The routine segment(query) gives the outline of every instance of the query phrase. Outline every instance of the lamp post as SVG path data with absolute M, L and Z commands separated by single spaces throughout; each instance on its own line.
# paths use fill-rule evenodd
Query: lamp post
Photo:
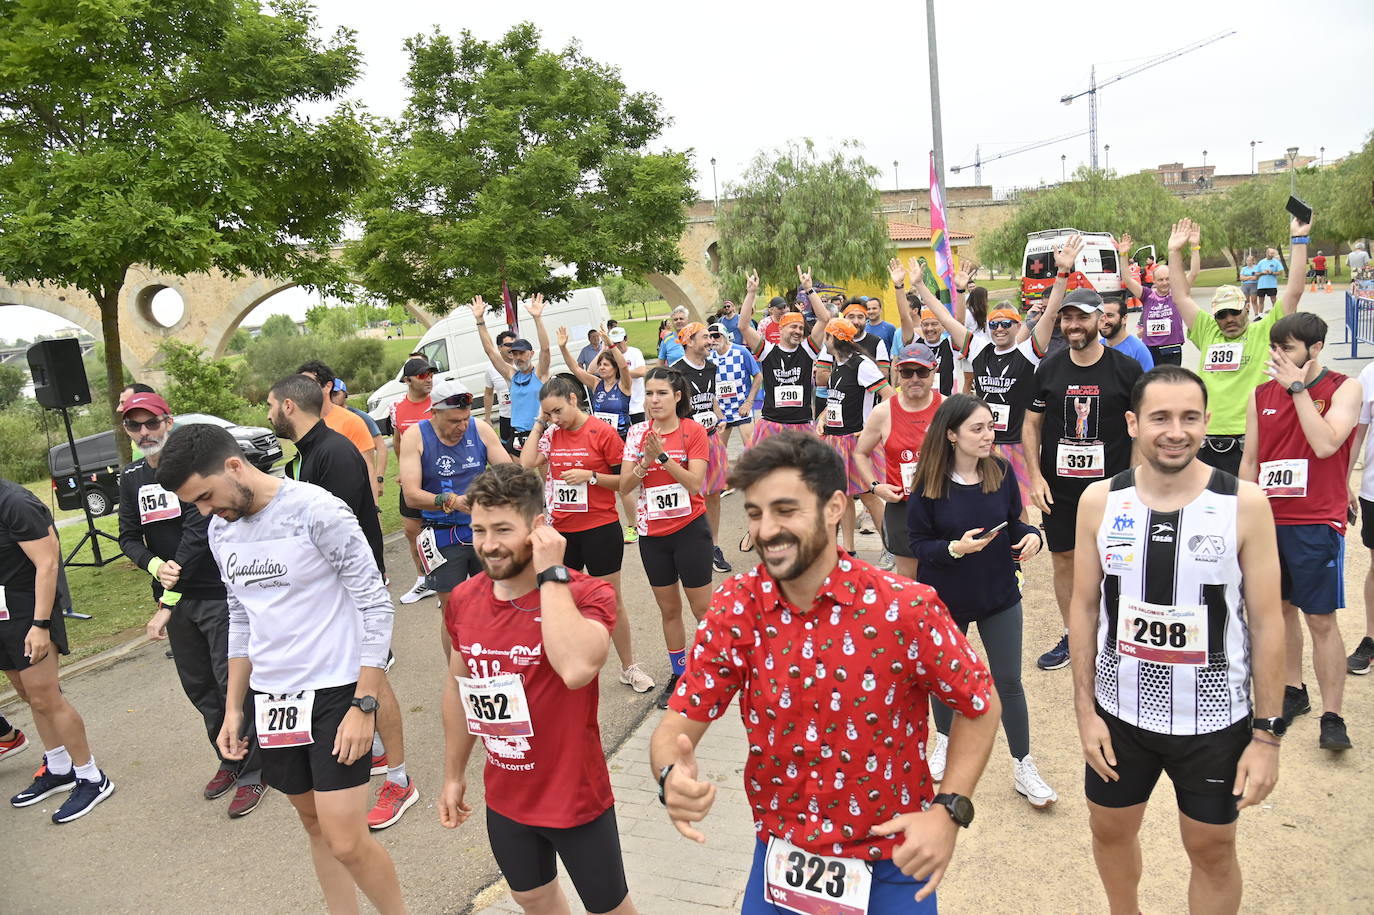
M 1204 169 L 1206 166 L 1206 162 L 1208 151 L 1204 149 L 1202 152 L 1202 165 Z
M 711 157 L 710 162 L 712 168 L 713 184 L 713 210 L 718 210 L 718 191 L 716 169 L 717 161 L 715 157 Z
M 1296 162 L 1299 148 L 1295 146 L 1293 147 L 1288 147 L 1286 151 L 1287 157 L 1287 162 L 1290 172 L 1290 193 L 1295 195 L 1296 189 L 1296 174 L 1297 164 Z
M 899 176 L 899 160 L 893 160 L 894 176 L 894 191 L 899 191 L 900 187 Z
M 1104 158 L 1104 171 L 1109 174 L 1110 172 L 1109 158 L 1110 150 L 1110 146 L 1108 143 L 1104 148 L 1105 157 Z
M 1252 175 L 1256 174 L 1255 148 L 1257 144 L 1262 144 L 1263 141 L 1259 140 L 1251 140 L 1250 144 L 1252 155 L 1252 164 L 1251 173 Z
M 1067 154 L 1061 154 L 1061 183 L 1066 182 L 1066 164 Z
M 1324 145 L 1319 148 L 1319 166 L 1324 167 Z

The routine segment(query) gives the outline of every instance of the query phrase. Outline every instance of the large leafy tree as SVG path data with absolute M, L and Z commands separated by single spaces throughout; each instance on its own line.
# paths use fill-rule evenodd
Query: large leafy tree
M 894 250 L 884 218 L 880 214 L 880 196 L 873 182 L 880 172 L 844 147 L 820 158 L 809 140 L 782 149 L 758 153 L 738 183 L 727 187 L 727 196 L 734 198 L 722 211 L 718 220 L 720 234 L 719 251 L 723 293 L 738 300 L 744 293 L 744 274 L 756 269 L 763 286 L 788 290 L 796 285 L 797 265 L 812 268 L 819 282 L 843 283 L 852 278 L 886 280 L 888 260 Z
M 369 292 L 392 302 L 412 300 L 441 315 L 480 294 L 498 302 L 503 281 L 516 297 L 562 298 L 573 288 L 593 285 L 618 268 L 631 275 L 677 271 L 682 264 L 678 249 L 693 172 L 686 153 L 649 151 L 668 122 L 656 95 L 628 91 L 616 70 L 587 58 L 575 43 L 558 53 L 540 48 L 537 28 L 526 22 L 511 29 L 499 42 L 487 43 L 464 31 L 456 42 L 438 31 L 408 39 L 410 100 L 402 118 L 390 124 L 384 144 L 385 171 L 361 204 L 364 235 L 349 247 L 349 258 Z
M 1331 211 L 1332 227 L 1346 240 L 1374 238 L 1374 132 L 1370 133 L 1362 149 L 1344 160 L 1334 171 L 1331 192 Z M 1318 223 L 1319 230 L 1323 227 Z
M 348 106 L 337 106 L 315 119 L 297 113 L 299 104 L 334 102 L 359 74 L 359 54 L 348 31 L 319 39 L 312 10 L 303 0 L 278 0 L 267 11 L 255 0 L 0 0 L 0 274 L 12 281 L 42 281 L 79 287 L 100 305 L 108 393 L 116 393 L 123 382 L 117 302 L 130 265 L 142 264 L 177 275 L 217 268 L 232 274 L 248 270 L 325 286 L 337 281 L 340 270 L 327 251 L 342 235 L 344 210 L 374 169 L 368 128 Z M 127 461 L 127 436 L 115 436 Z

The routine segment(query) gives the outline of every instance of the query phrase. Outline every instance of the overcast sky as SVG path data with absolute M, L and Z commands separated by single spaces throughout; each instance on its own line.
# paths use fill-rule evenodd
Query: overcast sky
M 1174 161 L 1201 165 L 1203 149 L 1220 173 L 1249 173 L 1253 139 L 1260 159 L 1276 158 L 1289 146 L 1332 160 L 1358 148 L 1374 123 L 1374 83 L 1358 74 L 1374 56 L 1374 4 L 1366 0 L 1218 0 L 1140 4 L 1028 4 L 1011 0 L 936 1 L 946 169 L 972 163 L 976 144 L 984 157 L 1087 128 L 1087 98 L 1065 107 L 1059 97 L 1085 89 L 1094 63 L 1099 81 L 1226 29 L 1237 34 L 1101 90 L 1099 129 L 1114 171 L 1133 172 Z M 765 4 L 709 1 L 669 4 L 601 0 L 592 4 L 519 0 L 496 3 L 437 3 L 432 0 L 325 0 L 317 3 L 323 27 L 355 29 L 366 68 L 352 95 L 376 115 L 396 115 L 405 106 L 403 39 L 436 26 L 455 37 L 463 28 L 492 41 L 522 19 L 537 23 L 546 47 L 559 48 L 576 38 L 590 57 L 619 68 L 628 88 L 657 93 L 673 121 L 660 147 L 693 151 L 700 195 L 712 195 L 712 156 L 722 195 L 758 151 L 810 136 L 824 149 L 848 138 L 861 141 L 865 158 L 882 169 L 879 186 L 892 188 L 894 159 L 902 188 L 927 186 L 931 130 L 924 2 L 871 2 Z M 1000 188 L 1058 181 L 1063 154 L 1068 172 L 1089 160 L 1087 136 L 985 165 L 983 182 Z M 305 297 L 282 295 L 252 321 L 272 310 L 303 311 Z M 946 178 L 950 186 L 973 184 L 971 169 Z M 51 323 L 25 315 L 23 324 Z

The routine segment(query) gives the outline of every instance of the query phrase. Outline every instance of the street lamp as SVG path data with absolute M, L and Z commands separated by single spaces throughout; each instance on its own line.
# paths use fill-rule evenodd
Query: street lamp
M 1104 157 L 1104 172 L 1110 173 L 1109 159 L 1110 145 L 1108 144 L 1104 146 L 1105 159 Z
M 1251 140 L 1250 143 L 1252 154 L 1252 165 L 1251 174 L 1253 175 L 1256 173 L 1255 148 L 1257 144 L 1262 144 L 1263 140 Z
M 1061 183 L 1066 182 L 1066 164 L 1067 154 L 1061 154 Z
M 894 191 L 900 191 L 899 172 L 899 160 L 893 160 L 894 176 Z
M 1319 148 L 1319 165 L 1324 167 L 1324 145 Z
M 712 168 L 713 182 L 713 210 L 718 208 L 718 190 L 716 172 L 716 167 L 717 161 L 715 157 L 711 157 L 710 162 Z
M 1295 146 L 1293 147 L 1288 147 L 1286 151 L 1287 155 L 1287 162 L 1290 172 L 1290 193 L 1296 194 L 1296 179 L 1297 157 L 1299 148 Z
M 1204 149 L 1202 152 L 1202 165 L 1204 169 L 1206 166 L 1206 162 L 1208 151 Z

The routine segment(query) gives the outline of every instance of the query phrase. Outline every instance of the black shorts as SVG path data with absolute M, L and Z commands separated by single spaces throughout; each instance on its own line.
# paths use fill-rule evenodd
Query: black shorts
M 32 626 L 33 610 L 21 610 L 11 607 L 9 611 L 10 619 L 0 622 L 0 671 L 23 671 L 31 666 L 29 659 L 25 657 L 24 642 Z M 55 609 L 51 617 L 51 625 L 48 631 L 53 647 L 59 655 L 68 655 L 69 651 L 64 618 L 60 610 Z
M 1326 279 L 1329 272 L 1325 269 L 1315 270 L 1314 268 L 1313 275 L 1314 277 L 1320 279 Z
M 1374 550 L 1374 502 L 1359 498 L 1360 509 L 1361 539 L 1364 546 L 1369 549 Z
M 640 556 L 649 584 L 653 587 L 668 587 L 680 583 L 687 588 L 709 586 L 712 581 L 712 536 L 704 513 L 679 530 L 664 536 L 641 535 L 638 540 Z
M 1257 288 L 1256 293 L 1257 303 L 1262 303 L 1267 296 L 1271 303 L 1275 302 L 1277 297 L 1278 288 Z
M 487 806 L 487 830 L 493 855 L 512 892 L 529 892 L 555 881 L 558 875 L 556 858 L 561 858 L 586 912 L 606 914 L 622 904 L 628 895 L 614 805 L 590 822 L 575 827 L 561 828 L 527 826 L 496 812 Z
M 1179 811 L 1193 820 L 1214 825 L 1228 825 L 1238 818 L 1237 797 L 1232 793 L 1238 762 L 1252 738 L 1251 720 L 1247 717 L 1219 731 L 1197 735 L 1170 735 L 1147 731 L 1124 722 L 1097 706 L 1097 712 L 1108 727 L 1120 779 L 1108 783 L 1085 763 L 1085 793 L 1089 801 L 1104 807 L 1122 808 L 1144 803 L 1148 800 L 1162 771 L 1167 773 L 1173 783 Z
M 630 425 L 633 425 L 644 422 L 646 418 L 646 414 L 643 412 L 633 412 L 629 414 L 629 421 Z
M 399 495 L 399 509 L 401 517 L 405 518 L 418 520 L 422 519 L 421 509 L 410 508 L 407 504 L 403 491 Z
M 312 791 L 332 791 L 357 787 L 368 783 L 371 765 L 371 753 L 367 751 L 351 765 L 343 766 L 332 752 L 338 729 L 356 692 L 356 683 L 316 690 L 312 714 L 312 744 L 300 747 L 261 748 L 262 772 L 264 783 L 286 795 L 297 795 Z M 255 709 L 256 699 L 251 699 L 248 708 Z
M 1045 546 L 1051 552 L 1067 552 L 1075 549 L 1076 532 L 1076 519 L 1078 507 L 1078 494 L 1055 493 L 1052 489 L 1049 496 L 1054 500 L 1050 507 L 1050 513 L 1043 515 L 1042 527 L 1045 533 Z
M 450 545 L 440 546 L 440 552 L 446 559 L 445 563 L 426 576 L 426 583 L 437 592 L 444 593 L 450 592 L 459 584 L 482 571 L 482 567 L 471 542 L 456 542 Z
M 574 532 L 560 532 L 566 541 L 563 564 L 569 568 L 584 571 L 589 575 L 600 577 L 619 572 L 622 568 L 624 547 L 623 531 L 618 520 L 598 527 Z
M 1182 344 L 1172 344 L 1171 345 L 1147 346 L 1155 365 L 1166 365 L 1182 366 Z
M 887 548 L 893 555 L 908 558 L 915 558 L 911 548 L 909 530 L 907 521 L 908 513 L 908 501 L 901 502 L 885 504 L 883 521 Z

